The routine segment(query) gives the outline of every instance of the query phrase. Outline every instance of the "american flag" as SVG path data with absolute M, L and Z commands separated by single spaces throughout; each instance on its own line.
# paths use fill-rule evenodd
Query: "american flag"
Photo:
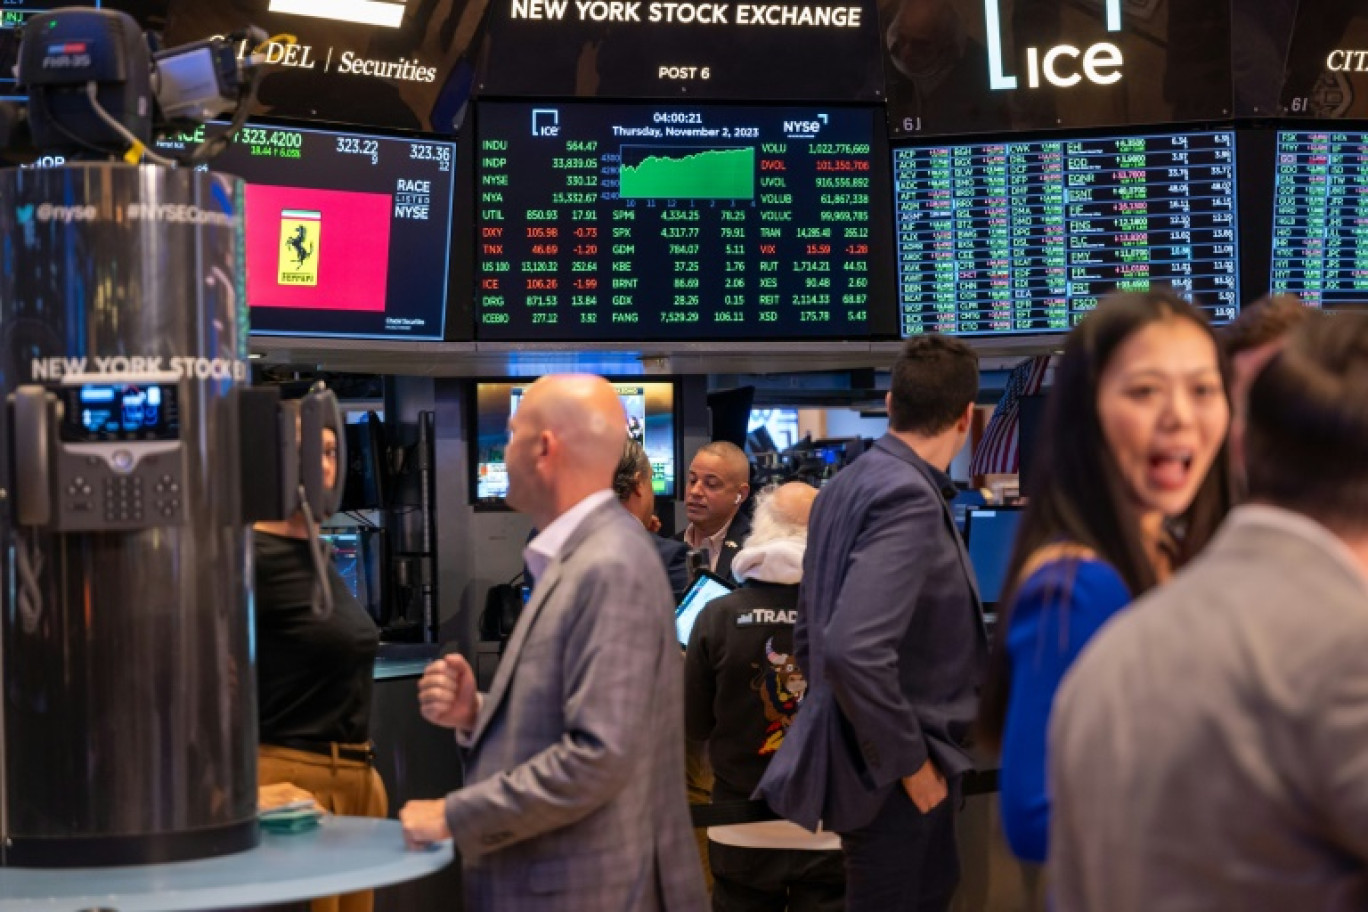
M 1018 472 L 1020 467 L 1019 434 L 1020 398 L 1040 392 L 1050 364 L 1050 355 L 1041 355 L 1023 361 L 1012 370 L 1002 396 L 972 457 L 969 475 L 1010 474 Z

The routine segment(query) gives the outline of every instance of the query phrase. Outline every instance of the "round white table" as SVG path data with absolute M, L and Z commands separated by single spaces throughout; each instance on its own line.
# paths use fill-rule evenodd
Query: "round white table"
M 96 868 L 0 868 L 0 912 L 82 912 L 96 909 L 117 912 L 183 912 L 274 904 L 374 888 L 422 877 L 445 868 L 454 858 L 450 841 L 423 851 L 406 851 L 399 821 L 329 815 L 314 830 L 289 834 L 263 832 L 260 846 L 249 851 L 207 859 L 140 866 Z

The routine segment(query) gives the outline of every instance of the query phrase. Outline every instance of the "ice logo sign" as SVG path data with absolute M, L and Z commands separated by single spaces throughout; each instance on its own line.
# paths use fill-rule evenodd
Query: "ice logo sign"
M 1027 47 L 1025 51 L 1027 88 L 1040 88 L 1042 79 L 1054 87 L 1070 88 L 1085 80 L 1097 85 L 1112 85 L 1122 78 L 1123 57 L 1120 48 L 1111 42 L 1101 41 L 1083 49 L 1068 43 L 1061 43 L 1049 48 Z M 1004 72 L 1001 0 L 984 0 L 988 46 L 988 65 L 991 90 L 1014 90 L 1018 88 L 1018 77 Z M 1105 7 L 1105 27 L 1107 32 L 1121 32 L 1121 0 L 1103 0 Z
M 532 124 L 531 128 L 533 137 L 558 137 L 560 128 L 559 121 L 559 111 L 555 109 L 547 109 L 533 108 L 532 113 Z

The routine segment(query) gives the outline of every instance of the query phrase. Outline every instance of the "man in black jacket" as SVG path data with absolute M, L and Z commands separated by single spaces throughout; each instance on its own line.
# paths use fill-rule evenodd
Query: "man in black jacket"
M 714 772 L 713 803 L 748 800 L 803 700 L 807 680 L 794 661 L 793 631 L 809 512 L 818 491 L 804 483 L 790 483 L 758 496 L 748 544 L 733 558 L 732 571 L 744 583 L 740 589 L 707 605 L 695 625 L 686 656 L 686 729 L 689 740 L 708 742 L 708 754 Z M 786 909 L 842 910 L 845 880 L 838 836 L 828 833 L 812 834 L 787 820 L 709 828 L 709 857 L 714 879 L 713 908 L 719 912 L 782 912 Z

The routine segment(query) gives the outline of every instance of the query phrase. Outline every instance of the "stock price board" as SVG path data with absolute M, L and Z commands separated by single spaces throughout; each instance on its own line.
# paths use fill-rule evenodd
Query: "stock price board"
M 1297 293 L 1307 304 L 1332 308 L 1345 303 L 1362 303 L 1368 290 L 1368 133 L 1329 131 L 1278 133 L 1271 285 L 1273 293 Z
M 624 105 L 541 106 L 487 103 L 479 117 L 479 247 L 478 338 L 493 340 L 611 340 L 859 337 L 867 334 L 870 293 L 871 195 L 878 192 L 871 146 L 876 122 L 871 110 Z
M 1147 290 L 1153 285 L 1169 285 L 1205 308 L 1215 322 L 1231 320 L 1239 308 L 1234 133 L 1218 132 L 906 148 L 896 149 L 894 167 L 903 335 L 934 332 L 974 335 L 1067 332 L 1111 290 Z
M 450 143 L 249 124 L 241 128 L 224 152 L 213 159 L 212 168 L 245 180 L 247 293 L 253 334 L 373 338 L 442 339 L 448 293 L 456 146 Z M 158 143 L 163 151 L 181 155 L 225 128 L 215 124 Z

